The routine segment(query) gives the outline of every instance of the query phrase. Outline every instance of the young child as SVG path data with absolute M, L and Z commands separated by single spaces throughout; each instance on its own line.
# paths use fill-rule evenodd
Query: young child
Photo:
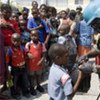
M 35 87 L 35 82 L 37 87 L 36 89 L 40 92 L 44 92 L 44 90 L 42 86 L 40 85 L 42 72 L 43 67 L 42 64 L 44 60 L 44 56 L 46 51 L 44 44 L 40 43 L 39 40 L 39 35 L 38 37 L 39 32 L 37 30 L 33 30 L 32 32 L 31 30 L 31 41 L 26 44 L 26 48 L 28 52 L 27 54 L 28 56 L 28 69 L 29 75 L 30 87 L 30 91 L 32 95 L 36 95 L 36 91 L 34 87 Z
M 1 7 L 2 19 L 0 19 L 0 30 L 4 36 L 5 41 L 3 42 L 5 42 L 5 46 L 11 46 L 11 38 L 12 34 L 16 32 L 19 33 L 20 33 L 19 26 L 18 28 L 18 23 L 14 20 L 10 19 L 11 17 L 12 11 L 11 6 L 10 6 L 7 4 L 2 4 Z
M 22 20 L 19 20 L 19 24 L 21 35 L 21 39 L 23 47 L 24 45 L 25 47 L 26 43 L 30 41 L 30 34 L 25 25 L 26 25 L 26 22 L 23 18 Z
M 71 35 L 68 34 L 68 33 L 70 29 L 70 27 L 66 25 L 62 25 L 59 30 L 60 36 L 58 38 L 58 43 L 61 44 L 65 45 L 66 47 L 69 51 L 69 56 L 67 64 L 70 74 L 71 73 L 76 60 L 77 53 L 77 49 L 76 44 L 75 45 Z
M 45 43 L 46 47 L 47 45 L 49 40 L 50 34 L 49 35 L 50 31 L 47 25 L 39 16 L 39 10 L 37 9 L 32 9 L 32 12 L 33 18 L 30 18 L 28 21 L 27 27 L 30 31 L 33 30 L 38 30 L 39 32 L 39 40 L 41 43 Z
M 50 47 L 49 51 L 49 55 L 53 63 L 50 69 L 48 84 L 48 93 L 50 97 L 50 100 L 71 100 L 71 99 L 77 90 L 77 89 L 82 77 L 82 72 L 79 71 L 79 76 L 75 85 L 73 86 L 75 87 L 72 87 L 71 80 L 70 75 L 69 77 L 68 71 L 67 71 L 62 67 L 65 66 L 66 66 L 68 57 L 68 51 L 64 45 L 60 44 L 54 44 Z
M 49 44 L 56 43 L 57 42 L 58 34 L 57 30 L 58 24 L 57 20 L 55 18 L 51 18 L 50 21 L 50 25 L 51 37 L 49 42 L 51 43 Z
M 14 33 L 11 38 L 12 44 L 13 45 L 9 48 L 7 53 L 6 56 L 7 65 L 9 66 L 10 64 L 11 68 L 11 74 L 13 78 L 13 84 L 14 84 L 11 88 L 11 94 L 13 98 L 18 99 L 20 96 L 20 91 L 18 89 L 19 85 L 22 90 L 23 97 L 24 96 L 28 98 L 29 96 L 28 86 L 28 82 L 26 70 L 25 61 L 25 50 L 21 45 L 21 38 L 19 34 L 18 33 Z M 20 83 L 19 81 L 20 79 Z

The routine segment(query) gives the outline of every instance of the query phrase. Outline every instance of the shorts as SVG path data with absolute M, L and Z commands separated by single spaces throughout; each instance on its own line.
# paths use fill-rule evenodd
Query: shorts
M 39 71 L 29 72 L 29 75 L 32 76 L 38 75 L 39 77 L 41 75 L 43 71 L 41 70 Z

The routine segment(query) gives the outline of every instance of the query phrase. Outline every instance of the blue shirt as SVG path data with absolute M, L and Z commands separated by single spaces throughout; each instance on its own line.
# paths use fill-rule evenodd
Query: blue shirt
M 22 42 L 25 42 L 26 43 L 30 41 L 30 33 L 26 31 L 25 31 L 21 33 L 21 38 Z
M 48 92 L 49 96 L 55 100 L 69 100 L 68 97 L 72 92 L 73 91 L 70 77 L 65 81 L 65 85 L 64 83 L 63 85 L 61 80 L 64 75 L 68 75 L 67 71 L 61 67 L 55 64 L 52 64 L 51 68 L 50 69 L 49 77 L 48 84 Z
M 94 32 L 93 28 L 90 26 L 88 26 L 86 22 L 84 21 L 86 20 L 82 20 L 81 22 L 80 20 L 79 27 L 79 32 L 78 41 L 79 45 L 84 45 L 82 46 L 90 47 L 91 49 L 92 37 L 91 36 Z
M 34 18 L 30 18 L 28 21 L 27 27 L 30 31 L 32 28 L 38 27 L 40 24 L 40 23 L 45 27 L 41 29 L 39 29 L 39 41 L 43 43 L 45 40 L 45 35 L 49 35 L 47 34 L 51 32 L 50 31 L 47 25 L 44 21 L 39 18 L 35 19 Z

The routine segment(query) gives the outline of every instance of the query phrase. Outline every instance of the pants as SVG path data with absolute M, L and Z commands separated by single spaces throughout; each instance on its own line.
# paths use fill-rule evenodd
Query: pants
M 14 84 L 12 88 L 11 89 L 11 94 L 15 94 L 13 93 L 17 94 L 19 92 L 18 87 L 20 87 L 22 91 L 23 95 L 24 94 L 28 93 L 28 79 L 27 75 L 26 68 L 12 68 L 11 71 L 11 73 L 13 77 L 13 84 Z

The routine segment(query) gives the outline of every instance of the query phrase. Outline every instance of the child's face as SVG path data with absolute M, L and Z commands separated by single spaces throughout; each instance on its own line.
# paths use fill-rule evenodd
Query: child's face
M 28 16 L 28 15 L 27 11 L 23 11 L 23 13 L 22 14 L 24 19 L 26 20 Z
M 34 10 L 33 9 L 32 14 L 34 18 L 38 18 L 39 13 L 38 10 Z
M 54 28 L 58 28 L 57 27 L 58 24 L 56 19 L 54 18 L 52 18 L 51 20 L 51 24 Z
M 48 16 L 51 17 L 52 15 L 52 11 L 51 7 L 48 11 Z
M 5 19 L 9 19 L 11 16 L 12 11 L 9 9 L 4 10 L 2 11 L 2 15 Z
M 38 42 L 39 36 L 38 35 L 38 31 L 32 31 L 31 34 L 31 40 L 34 42 Z
M 47 15 L 46 14 L 46 10 L 42 10 L 40 13 L 40 14 L 42 17 L 46 17 Z
M 61 12 L 61 16 L 62 18 L 66 18 L 66 16 L 67 16 L 65 12 L 63 12 L 65 11 Z
M 68 55 L 68 51 L 65 49 L 63 52 L 63 53 L 59 58 L 58 60 L 61 65 L 67 65 Z
M 21 21 L 19 22 L 20 28 L 20 29 L 24 30 L 25 28 L 25 23 L 26 25 L 25 21 Z
M 79 9 L 77 9 L 76 12 L 79 13 L 82 11 Z
M 21 41 L 19 37 L 12 37 L 11 41 L 12 41 L 13 46 L 18 47 L 20 46 L 21 42 Z
M 32 2 L 32 7 L 34 8 L 38 8 L 38 3 L 35 1 Z
M 12 19 L 14 20 L 18 20 L 18 15 L 14 13 L 12 15 Z

